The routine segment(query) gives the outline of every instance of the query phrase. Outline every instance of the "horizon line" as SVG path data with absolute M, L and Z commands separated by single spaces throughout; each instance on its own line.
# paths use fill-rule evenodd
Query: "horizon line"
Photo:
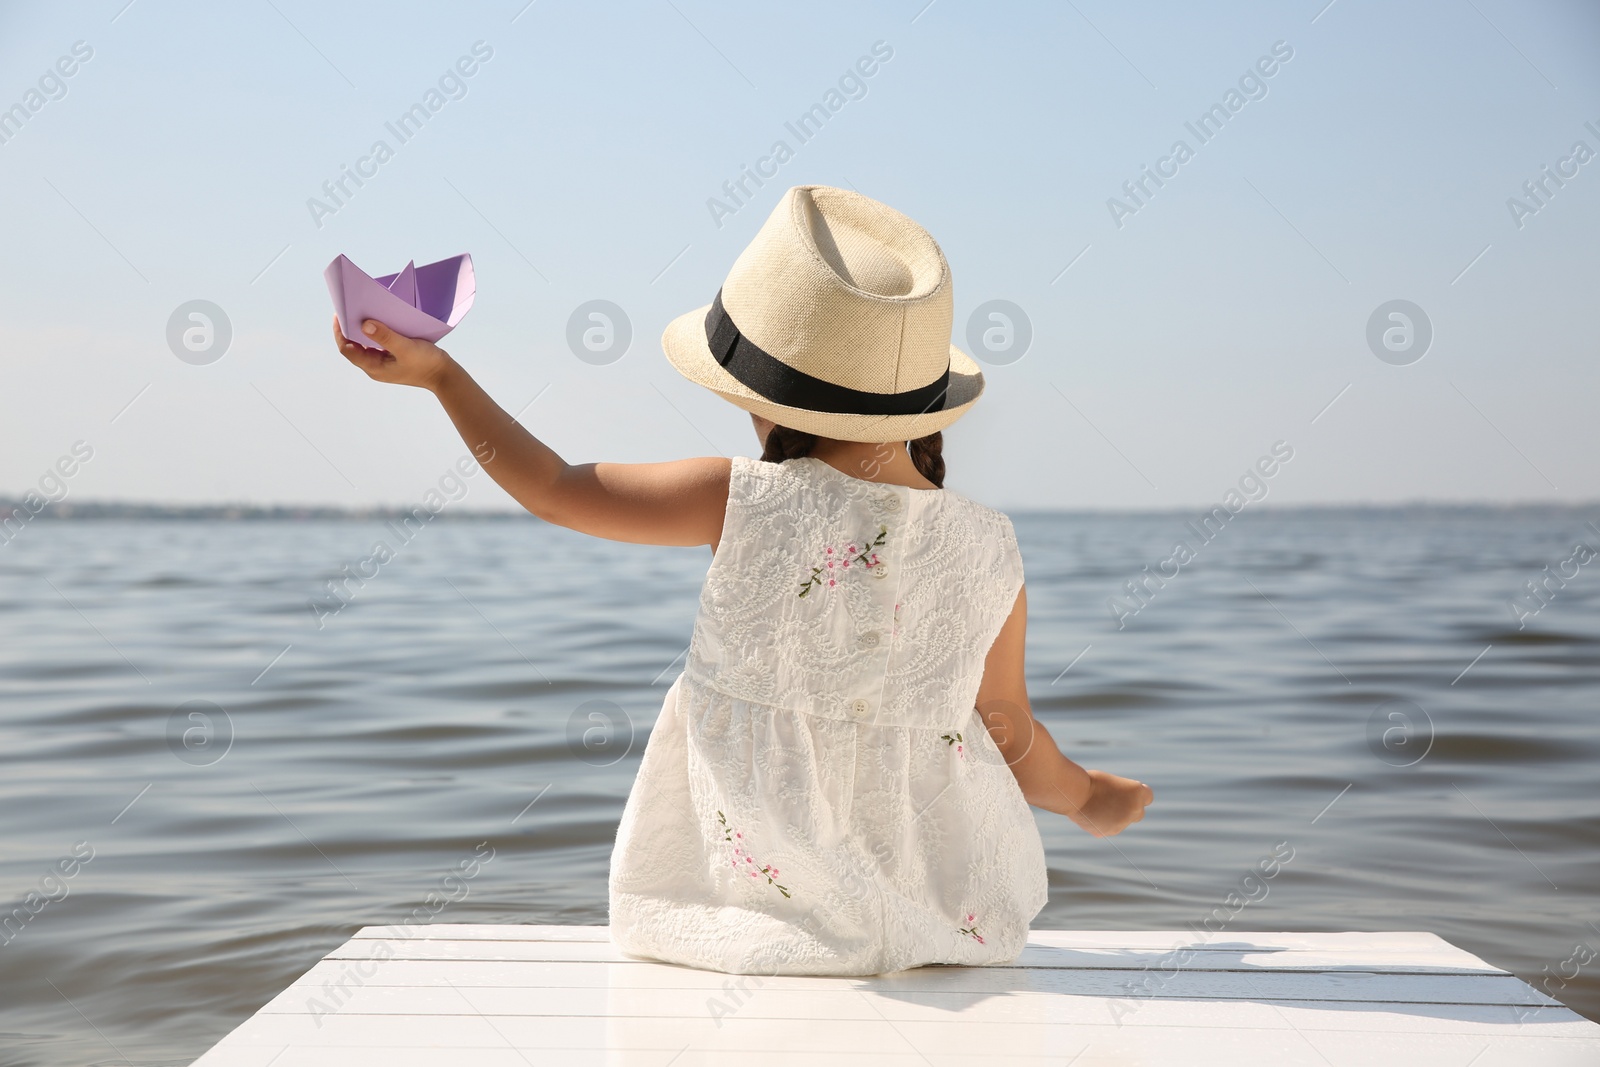
M 518 507 L 462 509 L 447 506 L 433 513 L 422 505 L 377 504 L 361 506 L 281 502 L 246 502 L 187 503 L 153 500 L 119 500 L 47 501 L 37 512 L 23 506 L 23 499 L 0 495 L 0 523 L 21 516 L 24 522 L 44 517 L 56 521 L 150 520 L 227 521 L 314 520 L 378 520 L 411 516 L 421 509 L 431 519 L 447 517 L 462 520 L 541 519 Z M 1522 501 L 1415 499 L 1388 502 L 1346 501 L 1282 504 L 1254 500 L 1248 510 L 1283 514 L 1317 512 L 1508 512 L 1515 511 L 1576 512 L 1588 509 L 1600 510 L 1600 500 L 1564 501 L 1544 498 Z M 1038 507 L 996 508 L 1009 515 L 1164 516 L 1212 512 L 1220 503 L 1155 507 Z M 1243 514 L 1244 507 L 1230 515 Z

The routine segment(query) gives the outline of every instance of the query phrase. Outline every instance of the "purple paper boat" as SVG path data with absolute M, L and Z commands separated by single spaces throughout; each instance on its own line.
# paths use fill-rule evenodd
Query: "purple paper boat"
M 470 310 L 475 296 L 475 278 L 471 257 L 467 253 L 418 267 L 411 261 L 399 273 L 372 278 L 341 254 L 323 272 L 345 338 L 370 347 L 371 341 L 360 330 L 365 319 L 376 319 L 404 336 L 436 341 L 448 334 Z

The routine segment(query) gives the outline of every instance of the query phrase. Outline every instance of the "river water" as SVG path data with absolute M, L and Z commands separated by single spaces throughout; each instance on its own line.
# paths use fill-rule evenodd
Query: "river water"
M 444 519 L 422 530 L 336 611 L 322 584 L 393 536 L 375 521 L 35 521 L 0 551 L 0 912 L 14 915 L 0 945 L 0 1064 L 187 1064 L 358 928 L 424 914 L 436 922 L 605 923 L 609 848 L 650 727 L 686 648 L 709 551 L 607 543 L 527 519 Z M 1035 810 L 1050 862 L 1051 898 L 1034 926 L 1048 928 L 1280 930 L 1432 930 L 1600 1019 L 1600 952 L 1600 562 L 1572 564 L 1575 542 L 1600 549 L 1600 509 L 1246 511 L 1204 545 L 1177 515 L 1015 515 L 1030 590 L 1029 671 L 1034 710 L 1075 760 L 1149 781 L 1158 797 L 1146 820 L 1115 839 L 1092 840 L 1062 817 Z M 1169 558 L 1181 538 L 1197 556 L 1141 602 L 1125 598 L 1124 582 Z M 1547 568 L 1573 576 L 1518 618 L 1510 602 Z M 1289 856 L 1269 881 L 1257 874 L 1271 856 Z M 1120 628 L 1107 600 L 1124 592 Z

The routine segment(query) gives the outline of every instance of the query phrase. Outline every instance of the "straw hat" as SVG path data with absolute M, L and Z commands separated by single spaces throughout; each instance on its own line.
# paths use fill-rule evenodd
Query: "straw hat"
M 982 393 L 984 379 L 975 361 L 951 344 L 952 288 L 947 262 L 933 237 L 908 217 L 859 193 L 821 185 L 790 188 L 732 267 L 714 302 L 671 321 L 661 340 L 667 357 L 679 372 L 737 405 L 777 424 L 835 439 L 866 442 L 905 441 L 944 429 L 965 413 Z

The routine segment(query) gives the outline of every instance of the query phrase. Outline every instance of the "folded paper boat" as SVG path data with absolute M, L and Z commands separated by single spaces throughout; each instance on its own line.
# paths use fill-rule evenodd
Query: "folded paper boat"
M 475 294 L 475 278 L 471 257 L 467 253 L 418 267 L 411 261 L 398 273 L 372 278 L 341 253 L 329 264 L 324 273 L 344 337 L 362 345 L 371 342 L 360 330 L 365 319 L 376 319 L 404 336 L 436 342 L 452 330 L 471 308 Z

